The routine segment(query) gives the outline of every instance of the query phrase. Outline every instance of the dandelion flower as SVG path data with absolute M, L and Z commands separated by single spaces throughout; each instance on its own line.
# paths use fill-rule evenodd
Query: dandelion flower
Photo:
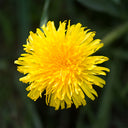
M 103 46 L 103 43 L 100 43 L 101 39 L 93 39 L 95 35 L 95 32 L 90 32 L 89 33 L 90 29 L 85 29 L 79 22 L 75 25 L 70 25 L 70 20 L 66 26 L 66 21 L 60 22 L 58 30 L 55 27 L 53 21 L 49 21 L 46 26 L 44 24 L 39 30 L 37 27 L 36 33 L 31 32 L 27 40 L 25 45 L 23 45 L 25 53 L 21 54 L 21 56 L 14 62 L 18 65 L 17 70 L 26 75 L 18 80 L 25 83 L 29 83 L 29 86 L 25 89 L 30 92 L 26 95 L 35 101 L 40 97 L 41 97 L 43 92 L 45 92 L 46 100 L 46 104 L 53 107 L 57 110 L 60 108 L 62 109 L 66 108 L 70 108 L 73 103 L 77 108 L 82 105 L 86 105 L 85 95 L 86 96 L 93 100 L 99 95 L 97 93 L 92 86 L 96 85 L 102 88 L 105 83 L 103 79 L 98 76 L 101 75 L 106 75 L 105 71 L 109 72 L 109 69 L 98 65 L 109 59 L 104 56 L 92 56 L 93 52 L 94 53 Z

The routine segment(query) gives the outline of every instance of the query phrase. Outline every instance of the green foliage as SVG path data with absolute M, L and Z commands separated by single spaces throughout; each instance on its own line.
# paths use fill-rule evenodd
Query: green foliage
M 115 16 L 119 16 L 119 12 L 120 13 L 118 9 L 116 1 L 115 3 L 114 0 L 78 0 L 78 2 L 79 2 L 85 6 L 86 7 L 88 7 L 94 10 L 107 13 L 112 15 Z
M 128 101 L 127 103 L 128 95 L 128 7 L 127 9 L 128 1 L 126 0 L 58 0 L 47 0 L 43 1 L 37 0 L 7 0 L 7 2 L 2 1 L 0 4 L 1 8 L 0 13 L 0 36 L 1 34 L 0 43 L 0 110 L 0 127 L 3 128 L 48 128 L 106 128 L 128 128 Z M 72 24 L 79 22 L 91 29 L 97 32 L 96 34 L 96 38 L 100 38 L 105 45 L 103 49 L 97 54 L 102 54 L 109 57 L 111 59 L 107 62 L 103 64 L 112 70 L 104 79 L 107 81 L 105 87 L 101 89 L 94 86 L 100 96 L 94 102 L 87 98 L 87 105 L 76 110 L 73 105 L 71 109 L 65 110 L 54 111 L 54 109 L 46 106 L 45 103 L 44 97 L 43 97 L 35 102 L 31 101 L 27 96 L 27 92 L 25 90 L 26 85 L 18 81 L 20 74 L 16 70 L 16 65 L 13 64 L 15 59 L 18 57 L 22 50 L 22 46 L 25 42 L 30 30 L 35 31 L 35 29 L 45 23 L 49 20 L 54 20 L 57 27 L 58 23 L 61 19 L 61 21 L 70 19 Z

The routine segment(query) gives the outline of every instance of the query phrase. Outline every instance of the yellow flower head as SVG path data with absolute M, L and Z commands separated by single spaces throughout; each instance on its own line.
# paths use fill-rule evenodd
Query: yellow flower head
M 73 103 L 74 103 L 77 109 L 81 105 L 86 105 L 85 95 L 89 97 L 90 99 L 94 100 L 96 95 L 98 96 L 96 91 L 94 90 L 93 85 L 96 85 L 102 88 L 106 81 L 95 75 L 106 75 L 105 71 L 109 71 L 109 69 L 104 67 L 98 66 L 96 65 L 108 60 L 108 58 L 103 56 L 90 56 L 103 46 L 103 43 L 100 43 L 100 39 L 93 39 L 95 32 L 89 32 L 90 29 L 86 29 L 79 23 L 75 25 L 71 25 L 69 20 L 66 30 L 66 22 L 60 22 L 59 28 L 56 30 L 55 26 L 53 21 L 48 21 L 47 26 L 43 25 L 41 28 L 43 31 L 39 29 L 36 30 L 36 33 L 31 32 L 27 40 L 27 44 L 23 45 L 26 53 L 23 54 L 14 62 L 19 65 L 18 67 L 18 71 L 27 75 L 19 79 L 25 83 L 29 83 L 29 85 L 25 90 L 29 91 L 28 95 L 31 99 L 35 101 L 42 96 L 42 92 L 46 91 L 45 96 L 46 94 L 46 104 L 50 106 L 55 107 L 56 111 L 60 106 L 63 110 L 66 106 L 66 108 L 70 108 Z

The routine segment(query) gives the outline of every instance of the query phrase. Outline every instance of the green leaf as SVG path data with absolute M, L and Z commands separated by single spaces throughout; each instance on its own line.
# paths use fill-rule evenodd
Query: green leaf
M 115 3 L 114 5 L 114 2 L 110 0 L 76 0 L 86 7 L 88 7 L 94 10 L 102 12 L 105 12 L 114 16 L 118 16 L 120 12 L 119 11 L 118 7 L 117 7 Z
M 121 37 L 124 33 L 128 32 L 128 22 L 124 23 L 122 25 L 118 26 L 112 31 L 107 34 L 102 40 L 102 41 L 105 45 L 106 46 L 110 45 L 111 44 L 117 39 Z

